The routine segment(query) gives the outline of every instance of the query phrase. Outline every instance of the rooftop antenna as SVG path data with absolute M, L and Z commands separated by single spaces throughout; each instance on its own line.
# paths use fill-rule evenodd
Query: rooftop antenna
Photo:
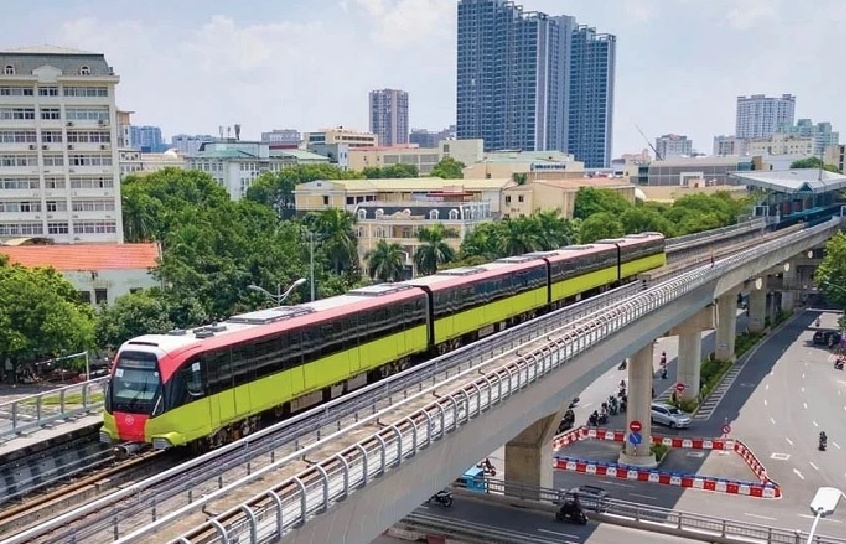
M 235 140 L 240 140 L 240 136 L 241 126 L 240 124 L 235 124 L 234 127 Z
M 219 125 L 219 135 L 222 140 L 224 137 L 224 129 L 223 125 Z
M 231 139 L 232 135 L 232 129 L 231 125 L 226 127 L 227 139 Z

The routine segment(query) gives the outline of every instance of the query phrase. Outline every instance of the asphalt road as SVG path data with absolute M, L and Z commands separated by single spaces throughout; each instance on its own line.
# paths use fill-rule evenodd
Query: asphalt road
M 532 537 L 532 541 L 542 544 L 616 544 L 623 542 L 631 544 L 683 544 L 690 540 L 610 525 L 598 525 L 590 522 L 585 526 L 566 524 L 555 521 L 551 514 L 458 498 L 450 508 L 424 505 L 417 509 L 416 513 L 429 517 L 434 516 L 461 520 L 468 523 L 470 527 L 488 530 L 496 530 L 499 536 L 506 536 L 512 534 Z M 387 537 L 380 537 L 371 544 L 393 544 L 404 541 Z

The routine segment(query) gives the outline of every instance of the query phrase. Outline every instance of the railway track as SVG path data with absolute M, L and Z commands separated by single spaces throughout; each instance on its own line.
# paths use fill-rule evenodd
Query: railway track
M 238 480 L 259 472 L 259 483 L 264 480 L 277 481 L 285 475 L 272 472 L 279 459 L 327 442 L 326 437 L 332 437 L 331 447 L 336 451 L 373 433 L 373 426 L 381 423 L 372 416 L 390 408 L 394 400 L 406 398 L 460 373 L 474 363 L 463 348 L 427 363 L 267 429 L 236 443 L 132 485 L 75 510 L 31 531 L 27 531 L 5 541 L 11 543 L 34 542 L 73 542 L 77 544 L 103 542 L 106 534 L 116 538 L 159 518 L 162 512 L 171 511 L 191 503 L 200 496 L 219 493 Z M 628 297 L 642 289 L 642 282 L 635 282 L 562 310 L 505 332 L 511 340 L 503 340 L 500 355 L 513 353 L 514 337 L 522 345 L 538 339 L 544 342 L 551 331 L 563 332 L 562 328 L 576 327 L 579 319 Z M 248 499 L 257 493 L 255 488 L 227 495 L 226 504 Z M 304 456 L 283 471 L 296 473 L 315 463 Z M 178 530 L 189 531 L 205 519 L 191 519 L 178 523 Z M 765 236 L 731 248 L 739 252 L 750 244 L 760 244 Z M 165 535 L 158 535 L 152 542 L 162 542 Z M 323 459 L 318 452 L 308 456 Z M 701 266 L 703 260 L 699 259 L 692 266 Z M 678 273 L 678 262 L 671 273 Z M 271 483 L 265 482 L 264 487 L 271 487 Z M 498 338 L 487 338 L 494 343 Z

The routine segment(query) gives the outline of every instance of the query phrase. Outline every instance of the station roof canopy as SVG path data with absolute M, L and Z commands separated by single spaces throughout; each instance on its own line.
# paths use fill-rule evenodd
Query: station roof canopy
M 794 169 L 783 171 L 744 171 L 732 172 L 730 175 L 739 182 L 748 186 L 752 186 L 783 193 L 821 193 L 830 192 L 846 188 L 846 175 L 824 171 L 821 178 L 819 169 L 815 168 L 807 169 Z

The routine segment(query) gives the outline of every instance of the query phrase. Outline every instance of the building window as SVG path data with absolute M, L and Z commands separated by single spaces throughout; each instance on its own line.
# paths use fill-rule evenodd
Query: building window
M 329 204 L 329 197 L 327 196 L 323 196 L 322 198 L 322 202 L 324 206 L 328 206 Z
M 444 144 L 443 147 L 443 153 L 450 153 L 450 145 L 448 144 Z
M 79 302 L 81 303 L 90 304 L 91 302 L 91 295 L 90 291 L 77 291 L 77 297 Z
M 95 289 L 94 292 L 95 305 L 108 304 L 108 289 Z
M 359 219 L 366 219 L 367 217 L 367 210 L 362 208 L 357 211 L 358 220 Z
M 68 229 L 68 222 L 63 222 L 59 223 L 47 223 L 48 230 L 48 234 L 68 234 L 69 230 Z
M 512 197 L 510 196 L 506 196 L 505 200 L 506 204 L 510 204 L 512 199 Z
M 80 69 L 80 75 L 90 75 L 90 68 L 87 66 L 82 66 Z
M 4 69 L 4 74 L 7 75 L 14 75 L 15 71 L 13 66 L 9 65 L 6 65 Z
M 449 211 L 449 216 L 451 220 L 456 220 L 459 218 L 459 214 L 458 210 L 454 209 L 453 209 Z
M 52 96 L 58 96 L 58 87 L 54 87 L 38 87 L 38 95 L 47 97 Z
M 436 209 L 434 209 L 429 212 L 429 218 L 432 220 L 437 220 L 439 217 L 439 211 Z
M 524 201 L 524 197 L 523 195 L 519 195 L 518 198 L 518 203 L 523 203 Z

